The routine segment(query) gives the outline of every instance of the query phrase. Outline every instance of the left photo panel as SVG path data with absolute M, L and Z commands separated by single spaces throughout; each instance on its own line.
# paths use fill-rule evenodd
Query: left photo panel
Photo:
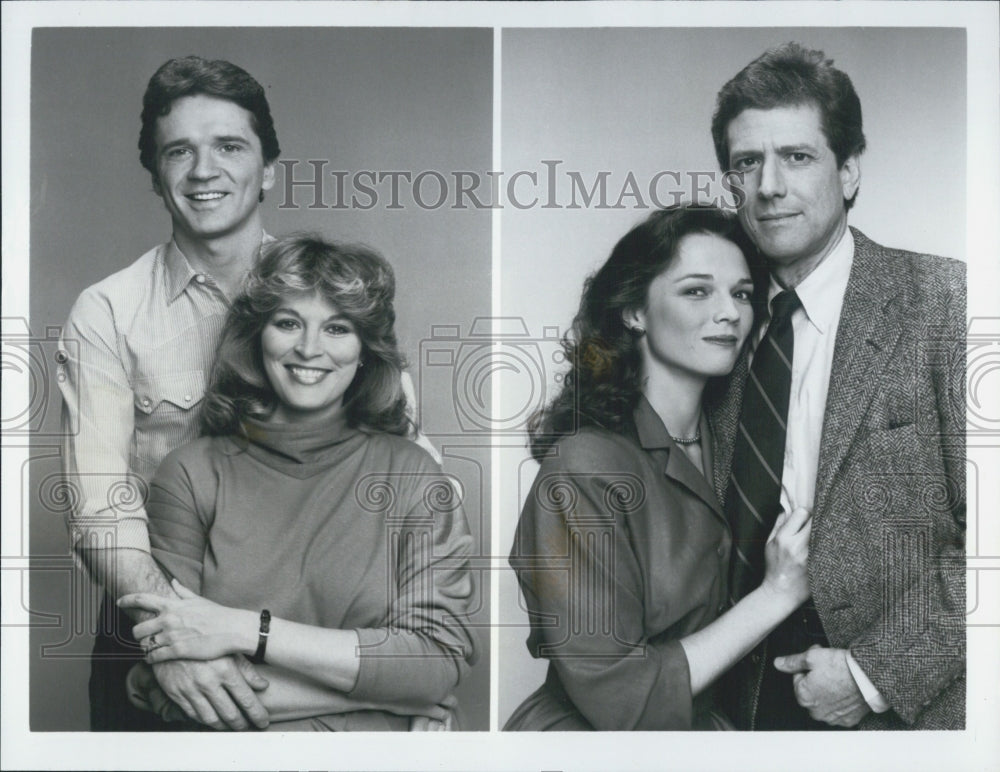
M 460 731 L 489 730 L 491 403 L 474 373 L 488 365 L 491 286 L 492 28 L 35 28 L 31 46 L 29 315 L 4 321 L 4 355 L 31 376 L 30 404 L 4 437 L 19 435 L 31 446 L 20 480 L 30 627 L 30 730 L 35 731 L 198 731 L 206 729 Z

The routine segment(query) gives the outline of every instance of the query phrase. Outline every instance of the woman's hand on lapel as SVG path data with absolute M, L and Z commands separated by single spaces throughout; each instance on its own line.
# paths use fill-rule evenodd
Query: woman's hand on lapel
M 765 546 L 766 571 L 761 587 L 783 599 L 794 602 L 794 606 L 798 606 L 810 597 L 807 566 L 812 519 L 810 511 L 801 506 L 789 513 L 784 511 L 779 515 Z

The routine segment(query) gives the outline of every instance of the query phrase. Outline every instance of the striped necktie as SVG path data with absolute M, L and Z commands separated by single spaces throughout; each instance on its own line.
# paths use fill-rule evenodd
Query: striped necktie
M 794 339 L 791 316 L 802 304 L 794 291 L 783 291 L 773 298 L 771 320 L 765 335 L 756 349 L 744 393 L 740 422 L 734 449 L 733 463 L 727 495 L 727 512 L 733 531 L 733 556 L 731 564 L 731 598 L 734 603 L 760 584 L 764 575 L 764 545 L 780 511 L 780 495 L 786 437 L 786 424 L 790 394 Z

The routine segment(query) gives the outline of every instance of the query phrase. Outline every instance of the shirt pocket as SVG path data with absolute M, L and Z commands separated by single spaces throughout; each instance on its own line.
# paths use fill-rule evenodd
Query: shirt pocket
M 135 456 L 152 472 L 167 453 L 198 436 L 198 422 L 201 404 L 205 394 L 205 377 L 203 369 L 149 377 L 137 380 L 133 385 L 135 414 Z

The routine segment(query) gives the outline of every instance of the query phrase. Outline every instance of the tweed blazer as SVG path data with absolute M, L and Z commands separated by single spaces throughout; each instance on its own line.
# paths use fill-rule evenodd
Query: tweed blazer
M 847 648 L 892 707 L 886 714 L 868 714 L 858 728 L 963 728 L 965 719 L 965 362 L 966 298 L 965 265 L 959 261 L 880 247 L 854 228 L 855 255 L 837 333 L 820 448 L 809 559 L 809 578 L 814 601 L 831 647 Z M 710 397 L 707 413 L 716 448 L 713 476 L 717 493 L 724 502 L 748 364 L 745 356 L 739 361 L 727 388 Z M 753 728 L 761 672 L 771 665 L 764 643 L 733 672 L 739 683 L 735 720 L 741 728 Z

